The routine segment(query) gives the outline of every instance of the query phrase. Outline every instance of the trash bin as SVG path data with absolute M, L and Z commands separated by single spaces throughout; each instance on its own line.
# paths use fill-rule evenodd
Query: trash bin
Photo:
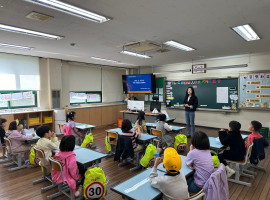
M 268 138 L 269 128 L 267 127 L 262 127 L 260 131 L 260 133 L 264 138 Z
M 123 118 L 119 118 L 118 121 L 118 128 L 121 128 L 122 126 Z

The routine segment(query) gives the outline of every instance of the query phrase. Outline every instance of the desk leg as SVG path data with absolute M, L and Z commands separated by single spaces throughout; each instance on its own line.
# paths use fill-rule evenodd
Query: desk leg
M 135 160 L 136 166 L 130 169 L 130 172 L 132 172 L 141 168 L 140 161 L 140 157 L 139 156 L 141 152 L 137 152 L 136 155 L 137 153 L 136 158 L 136 162 Z
M 99 161 L 97 159 L 96 164 L 96 166 L 99 167 Z

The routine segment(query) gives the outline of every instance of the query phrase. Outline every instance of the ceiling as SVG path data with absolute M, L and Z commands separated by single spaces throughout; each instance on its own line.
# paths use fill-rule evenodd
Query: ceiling
M 18 50 L 0 47 L 0 52 L 20 54 L 82 62 L 128 67 L 141 66 L 158 66 L 194 60 L 243 54 L 270 52 L 270 28 L 269 24 L 270 14 L 270 0 L 264 0 L 165 0 L 97 0 L 65 0 L 63 1 L 74 5 L 113 18 L 110 21 L 100 24 L 89 21 L 47 8 L 19 0 L 0 0 L 0 19 L 0 23 L 58 35 L 65 38 L 57 41 L 2 31 L 0 29 L 0 43 L 7 43 L 32 47 L 36 48 L 31 51 Z M 144 59 L 125 55 L 120 53 L 124 44 L 145 40 L 149 40 L 158 43 L 162 43 L 168 40 L 174 40 L 197 49 L 195 51 L 187 52 L 168 47 L 169 52 L 151 54 L 152 58 Z M 247 24 L 248 22 L 262 39 L 258 41 L 246 42 L 229 28 L 239 25 Z M 55 17 L 47 22 L 40 22 L 24 17 L 32 11 L 35 11 Z M 92 56 L 120 61 L 132 65 L 122 65 L 89 59 Z M 75 42 L 75 47 L 69 44 Z

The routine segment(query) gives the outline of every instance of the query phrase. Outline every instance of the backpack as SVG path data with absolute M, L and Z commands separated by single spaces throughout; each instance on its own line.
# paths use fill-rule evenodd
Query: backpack
M 86 147 L 91 144 L 92 144 L 94 139 L 92 133 L 91 132 L 87 134 L 84 139 L 83 144 L 82 142 L 81 147 Z
M 29 157 L 29 161 L 31 165 L 38 165 L 38 160 L 36 158 L 35 151 L 33 147 L 32 147 L 30 151 Z
M 174 147 L 177 152 L 184 151 L 186 149 L 187 143 L 187 139 L 186 135 L 180 134 L 176 135 L 175 138 Z
M 100 168 L 98 167 L 94 167 L 96 168 L 91 168 L 86 171 L 85 174 L 85 179 L 83 184 L 83 188 L 84 194 L 85 199 L 99 199 L 105 196 L 106 194 L 106 179 L 104 171 Z
M 220 163 L 217 153 L 214 151 L 212 150 L 210 151 L 214 166 L 214 168 L 218 168 L 220 164 Z
M 111 152 L 110 138 L 109 136 L 106 136 L 105 139 L 106 150 L 109 152 Z
M 150 144 L 149 144 L 146 149 L 145 152 L 145 153 L 141 160 L 140 159 L 140 164 L 144 167 L 148 167 L 150 162 L 153 160 L 154 160 L 154 155 L 157 151 L 156 147 L 154 145 Z
M 72 135 L 71 128 L 70 126 L 66 125 L 64 125 L 63 128 L 64 135 Z

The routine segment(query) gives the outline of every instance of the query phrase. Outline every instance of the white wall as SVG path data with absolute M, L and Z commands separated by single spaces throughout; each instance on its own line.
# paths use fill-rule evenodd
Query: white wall
M 265 54 L 263 55 L 241 56 L 237 56 L 229 58 L 222 58 L 192 62 L 155 67 L 154 69 L 150 68 L 141 68 L 140 71 L 141 74 L 146 73 L 156 73 L 160 72 L 180 70 L 187 69 L 191 69 L 192 64 L 207 64 L 207 68 L 222 66 L 245 64 L 249 64 L 247 68 L 211 70 L 204 74 L 191 74 L 191 72 L 185 73 L 172 73 L 166 74 L 166 73 L 158 75 L 158 76 L 167 78 L 167 80 L 189 80 L 209 78 L 222 78 L 230 76 L 233 77 L 238 77 L 240 72 L 247 72 L 263 70 L 270 70 L 270 54 Z M 210 111 L 197 111 L 196 113 L 195 124 L 203 126 L 222 128 L 224 127 L 226 128 L 231 120 L 235 120 L 239 121 L 242 125 L 242 130 L 248 131 L 248 125 L 251 120 L 256 120 L 260 121 L 263 125 L 268 127 L 270 122 L 270 111 L 250 110 L 244 110 L 240 109 L 238 113 L 226 113 Z M 167 109 L 168 114 L 172 117 L 176 118 L 175 122 L 185 123 L 185 118 L 183 110 Z

